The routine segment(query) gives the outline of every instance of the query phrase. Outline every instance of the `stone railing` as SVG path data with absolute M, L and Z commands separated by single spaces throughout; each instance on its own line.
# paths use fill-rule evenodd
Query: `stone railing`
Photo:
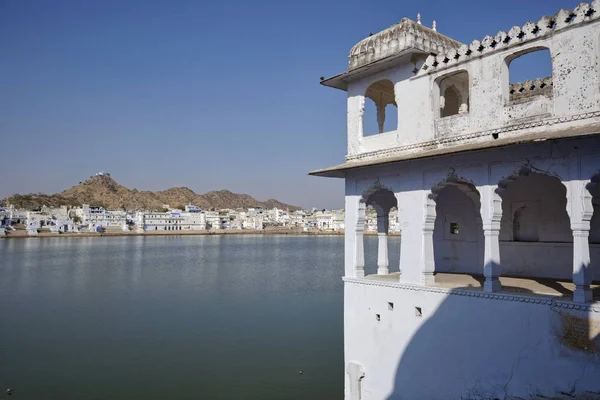
M 512 101 L 524 99 L 542 95 L 549 97 L 552 96 L 553 87 L 552 76 L 534 80 L 529 80 L 522 82 L 511 84 L 509 86 L 509 99 Z
M 494 36 L 487 36 L 480 41 L 476 40 L 469 45 L 463 45 L 456 49 L 452 49 L 447 52 L 436 55 L 430 55 L 422 66 L 419 75 L 433 72 L 468 61 L 479 56 L 496 51 L 502 50 L 525 43 L 529 41 L 550 35 L 554 32 L 582 23 L 600 18 L 600 0 L 594 0 L 591 4 L 582 3 L 573 10 L 562 9 L 553 16 L 544 16 L 537 22 L 528 22 L 522 27 L 515 26 L 507 32 L 501 31 Z

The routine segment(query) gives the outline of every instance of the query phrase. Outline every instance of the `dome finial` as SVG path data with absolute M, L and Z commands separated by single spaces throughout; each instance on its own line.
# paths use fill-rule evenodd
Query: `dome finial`
M 419 12 L 417 15 L 417 23 L 420 24 L 421 24 L 421 15 Z
M 437 28 L 436 20 L 433 20 L 432 26 L 432 30 L 435 31 L 437 31 L 436 27 Z

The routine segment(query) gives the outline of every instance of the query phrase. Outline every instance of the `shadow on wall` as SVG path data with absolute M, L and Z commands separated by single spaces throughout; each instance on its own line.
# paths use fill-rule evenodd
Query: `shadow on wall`
M 520 288 L 504 288 L 521 292 L 519 299 L 509 294 L 501 294 L 505 299 L 491 299 L 477 296 L 480 292 L 465 295 L 464 288 L 456 289 L 444 298 L 435 310 L 436 298 L 428 304 L 423 304 L 422 315 L 412 337 L 401 357 L 396 371 L 393 393 L 388 399 L 498 399 L 558 398 L 600 399 L 600 311 L 578 306 L 539 296 L 526 297 L 532 293 Z M 425 297 L 417 297 L 414 301 L 422 301 Z

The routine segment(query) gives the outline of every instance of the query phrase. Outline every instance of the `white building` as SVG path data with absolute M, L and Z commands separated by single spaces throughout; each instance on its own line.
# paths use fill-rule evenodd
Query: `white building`
M 222 219 L 223 219 L 221 215 L 220 215 L 218 211 L 206 211 L 205 213 L 206 223 L 207 229 L 221 229 Z
M 27 211 L 25 225 L 28 234 L 34 235 L 42 231 L 45 231 L 49 233 L 63 233 L 77 231 L 68 215 L 68 210 L 66 206 L 52 208 L 44 206 L 40 211 Z
M 84 203 L 82 206 L 74 209 L 74 213 L 80 220 L 80 224 L 87 227 L 90 232 L 105 231 L 128 231 L 129 229 L 127 221 L 127 212 L 120 210 L 107 210 L 100 206 L 90 206 Z M 95 175 L 100 175 L 104 173 L 99 173 Z
M 171 210 L 167 212 L 138 212 L 136 215 L 136 223 L 139 231 L 179 231 L 202 230 L 206 229 L 206 220 L 205 213 L 195 206 L 186 206 L 186 212 L 179 210 Z
M 600 278 L 600 79 L 600 0 L 533 21 L 465 45 L 408 18 L 360 42 L 350 50 L 348 70 L 321 83 L 348 92 L 348 153 L 344 164 L 315 171 L 312 175 L 344 178 L 346 211 L 344 296 L 345 398 L 368 400 L 391 399 L 598 398 L 600 394 L 600 308 L 597 285 Z M 539 50 L 547 52 L 552 75 L 518 84 L 511 79 L 511 63 Z M 363 238 L 366 205 L 376 208 L 379 237 L 377 265 L 365 265 Z M 387 242 L 390 208 L 398 207 L 397 219 L 402 234 L 400 265 L 389 265 Z M 375 135 L 367 136 L 365 102 L 375 107 Z M 397 124 L 386 125 L 386 118 L 397 119 Z

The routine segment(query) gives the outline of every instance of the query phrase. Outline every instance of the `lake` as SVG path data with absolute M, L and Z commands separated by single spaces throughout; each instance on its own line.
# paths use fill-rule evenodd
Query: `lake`
M 322 236 L 213 235 L 209 236 L 179 236 L 4 239 L 0 244 L 0 398 L 7 388 L 14 388 L 14 399 L 310 399 L 342 399 L 344 380 L 343 340 L 343 236 Z M 366 237 L 367 273 L 376 272 L 376 237 Z M 390 238 L 391 270 L 398 262 L 399 238 Z

